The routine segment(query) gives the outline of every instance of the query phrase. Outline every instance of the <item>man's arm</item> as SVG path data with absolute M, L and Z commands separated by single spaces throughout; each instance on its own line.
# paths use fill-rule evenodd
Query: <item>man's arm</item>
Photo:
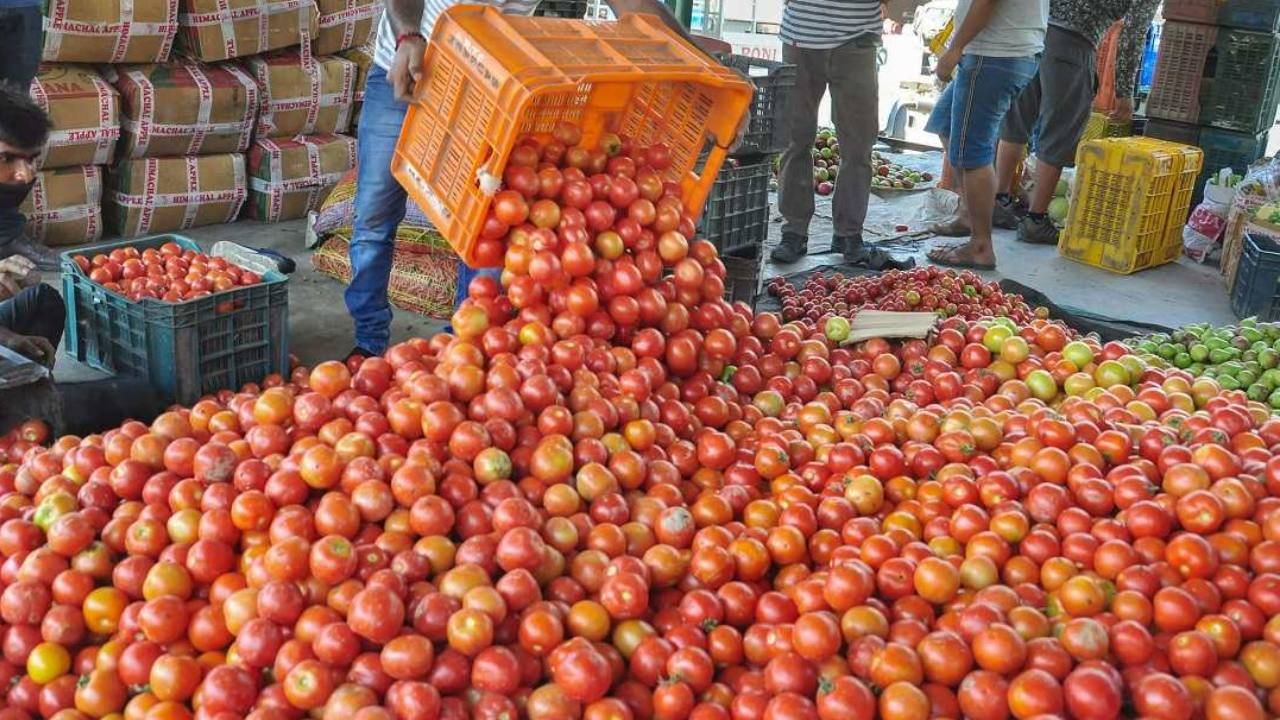
M 392 66 L 388 72 L 388 79 L 398 100 L 407 101 L 411 98 L 413 89 L 421 75 L 421 68 L 426 42 L 420 31 L 424 4 L 424 0 L 385 0 L 385 8 L 393 36 L 392 41 L 395 45 L 396 51 Z
M 1112 114 L 1113 119 L 1124 121 L 1131 119 L 1134 110 L 1132 97 L 1145 46 L 1147 34 L 1157 11 L 1159 0 L 1136 0 L 1124 18 L 1118 42 L 1114 71 L 1116 106 Z
M 968 13 L 954 35 L 947 49 L 939 60 L 935 73 L 939 79 L 946 81 L 950 80 L 955 68 L 963 54 L 965 48 L 989 23 L 993 15 L 998 0 L 974 0 Z

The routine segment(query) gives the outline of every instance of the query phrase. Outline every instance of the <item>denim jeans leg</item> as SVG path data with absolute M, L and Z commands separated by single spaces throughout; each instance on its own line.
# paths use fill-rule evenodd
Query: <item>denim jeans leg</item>
M 349 255 L 352 266 L 352 278 L 345 294 L 346 305 L 355 325 L 355 343 L 364 350 L 380 353 L 389 345 L 392 313 L 387 294 L 396 230 L 405 216 L 406 192 L 393 176 L 390 167 L 395 147 L 408 106 L 396 101 L 384 71 L 376 66 L 369 71 L 357 138 L 358 169 L 355 218 Z
M 65 307 L 60 294 L 51 285 L 40 284 L 24 290 L 5 301 L 0 301 L 0 327 L 25 336 L 38 336 L 47 339 L 55 348 L 60 344 L 65 326 Z

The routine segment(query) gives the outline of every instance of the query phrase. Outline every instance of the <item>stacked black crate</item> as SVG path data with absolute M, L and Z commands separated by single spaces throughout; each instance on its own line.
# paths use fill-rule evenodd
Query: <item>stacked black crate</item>
M 1272 0 L 1234 0 L 1226 4 L 1211 0 L 1165 0 L 1164 25 L 1147 111 L 1146 135 L 1201 147 L 1205 154 L 1204 172 L 1197 185 L 1198 197 L 1207 179 L 1226 167 L 1242 175 L 1252 163 L 1263 156 L 1280 101 L 1280 4 Z

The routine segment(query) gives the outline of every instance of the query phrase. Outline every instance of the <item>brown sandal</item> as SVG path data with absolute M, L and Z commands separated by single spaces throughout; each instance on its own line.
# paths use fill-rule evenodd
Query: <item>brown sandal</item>
M 967 252 L 967 245 L 955 245 L 936 248 L 930 251 L 927 255 L 928 260 L 936 265 L 956 269 L 965 269 L 979 271 L 993 271 L 996 267 L 995 263 L 978 261 L 969 256 Z

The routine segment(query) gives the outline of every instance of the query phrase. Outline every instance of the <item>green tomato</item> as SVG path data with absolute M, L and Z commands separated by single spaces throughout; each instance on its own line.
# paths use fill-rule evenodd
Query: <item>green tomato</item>
M 1105 389 L 1121 385 L 1129 385 L 1132 380 L 1129 369 L 1118 361 L 1108 360 L 1099 364 L 1094 374 L 1095 380 L 1099 386 Z
M 1191 345 L 1188 351 L 1193 361 L 1200 363 L 1204 362 L 1208 359 L 1210 351 L 1206 345 L 1199 343 Z
M 1079 341 L 1072 341 L 1063 348 L 1063 357 L 1078 368 L 1083 368 L 1087 365 L 1093 362 L 1093 352 L 1087 345 Z
M 1004 341 L 1013 335 L 1013 331 L 1006 326 L 1001 324 L 996 324 L 987 329 L 983 337 L 983 344 L 991 353 L 995 354 L 999 353 L 1003 345 Z
M 851 330 L 851 323 L 844 317 L 835 316 L 828 319 L 824 329 L 827 338 L 833 342 L 838 343 L 842 343 L 849 337 Z
M 1045 402 L 1049 401 L 1056 397 L 1058 393 L 1057 384 L 1050 373 L 1042 369 L 1036 369 L 1027 374 L 1025 382 L 1033 397 Z

